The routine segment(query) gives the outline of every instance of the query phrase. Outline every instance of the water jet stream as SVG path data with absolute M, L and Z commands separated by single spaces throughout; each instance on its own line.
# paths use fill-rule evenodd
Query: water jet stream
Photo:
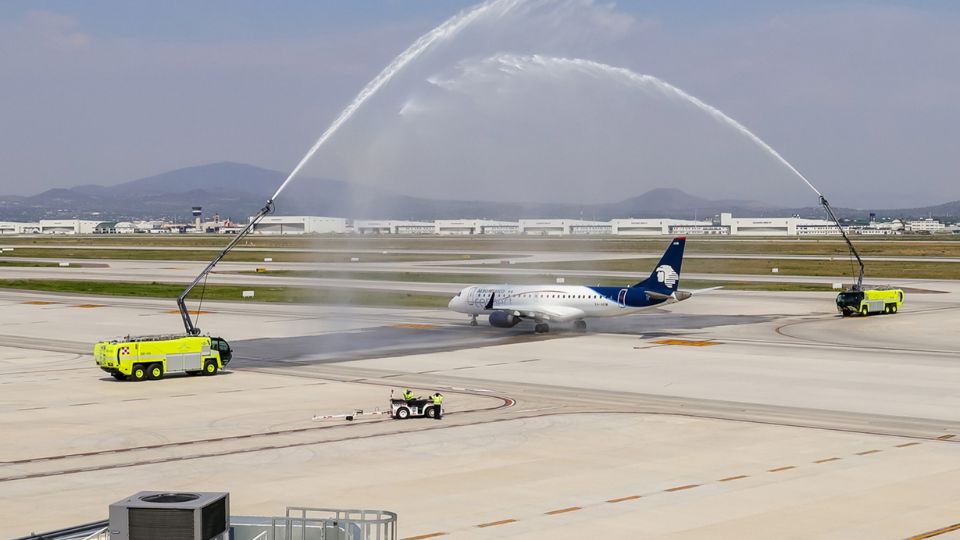
M 489 0 L 477 6 L 457 14 L 418 39 L 397 57 L 372 80 L 368 83 L 319 138 L 279 187 L 271 199 L 275 199 L 328 139 L 371 97 L 376 94 L 381 87 L 388 82 L 401 70 L 439 40 L 450 38 L 481 16 L 493 12 L 503 16 L 524 0 Z
M 485 61 L 496 64 L 502 72 L 520 72 L 532 67 L 557 68 L 571 68 L 590 74 L 600 74 L 616 76 L 642 88 L 654 88 L 669 95 L 681 98 L 736 130 L 763 149 L 794 173 L 821 198 L 821 192 L 808 181 L 799 171 L 768 144 L 744 126 L 718 109 L 689 94 L 681 89 L 650 75 L 636 73 L 628 69 L 608 65 L 590 60 L 574 58 L 549 57 L 538 55 L 499 54 Z

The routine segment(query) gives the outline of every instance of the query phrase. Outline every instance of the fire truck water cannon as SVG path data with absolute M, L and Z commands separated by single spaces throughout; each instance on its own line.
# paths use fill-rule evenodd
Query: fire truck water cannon
M 236 236 L 207 266 L 186 288 L 179 296 L 177 300 L 177 304 L 182 318 L 186 333 L 193 336 L 200 335 L 201 330 L 194 325 L 185 303 L 185 299 L 196 285 L 207 278 L 209 274 L 216 265 L 251 231 L 262 218 L 274 211 L 274 204 L 273 199 L 269 199 L 265 205 Z

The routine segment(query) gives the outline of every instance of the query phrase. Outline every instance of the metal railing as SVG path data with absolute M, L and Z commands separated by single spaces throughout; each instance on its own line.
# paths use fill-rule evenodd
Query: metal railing
M 287 507 L 284 517 L 230 516 L 230 525 L 233 533 L 231 537 L 237 540 L 398 540 L 397 513 L 380 510 L 311 508 L 307 507 Z M 17 540 L 110 540 L 109 523 L 105 520 L 39 534 L 32 534 Z
M 30 535 L 22 537 L 16 540 L 87 540 L 91 538 L 95 540 L 101 540 L 96 536 L 108 526 L 108 520 L 102 520 L 100 521 L 78 525 L 44 533 L 34 533 Z M 109 539 L 109 535 L 103 538 Z
M 323 531 L 322 540 L 395 540 L 397 536 L 397 513 L 379 510 L 314 508 L 304 507 L 286 507 L 286 517 L 290 526 L 287 530 L 286 540 L 312 540 L 307 537 L 307 522 L 321 522 Z M 303 532 L 300 537 L 292 536 L 295 532 L 294 524 L 299 522 L 304 525 L 299 529 Z
M 230 521 L 236 540 L 394 540 L 398 539 L 397 524 L 397 515 L 392 512 L 377 510 L 335 509 L 299 507 L 288 507 L 284 517 L 273 517 L 233 516 Z
M 110 540 L 109 527 L 104 527 L 83 538 L 83 540 Z

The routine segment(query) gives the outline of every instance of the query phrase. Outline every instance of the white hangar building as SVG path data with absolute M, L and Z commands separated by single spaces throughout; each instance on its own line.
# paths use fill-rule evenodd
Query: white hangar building
M 716 225 L 711 221 L 683 220 L 671 219 L 634 219 L 611 219 L 612 234 L 621 235 L 659 235 L 682 234 L 709 234 L 706 229 L 713 229 Z
M 40 226 L 39 222 L 28 223 L 26 222 L 0 222 L 0 235 L 39 233 L 40 231 Z
M 581 235 L 605 235 L 612 234 L 613 229 L 610 221 L 593 221 L 562 219 L 521 219 L 519 222 L 521 234 L 527 235 L 554 236 Z
M 441 235 L 485 235 L 508 234 L 518 234 L 520 230 L 521 226 L 518 222 L 487 220 L 479 219 L 470 219 L 466 220 L 437 220 L 434 222 L 435 226 L 435 233 Z
M 100 221 L 73 219 L 65 220 L 39 220 L 39 232 L 45 234 L 90 234 L 94 233 L 97 227 L 104 222 Z
M 361 234 L 435 234 L 435 222 L 431 222 L 392 220 L 358 220 L 354 222 L 354 232 Z
M 347 233 L 347 222 L 345 218 L 310 216 L 267 216 L 254 226 L 253 233 L 268 235 L 295 234 L 314 234 Z

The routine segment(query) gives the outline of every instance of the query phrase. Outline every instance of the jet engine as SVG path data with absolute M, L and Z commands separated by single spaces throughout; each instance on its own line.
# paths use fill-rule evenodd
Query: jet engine
M 502 328 L 511 328 L 521 322 L 521 318 L 509 313 L 501 311 L 495 311 L 489 315 L 489 322 L 491 326 Z

